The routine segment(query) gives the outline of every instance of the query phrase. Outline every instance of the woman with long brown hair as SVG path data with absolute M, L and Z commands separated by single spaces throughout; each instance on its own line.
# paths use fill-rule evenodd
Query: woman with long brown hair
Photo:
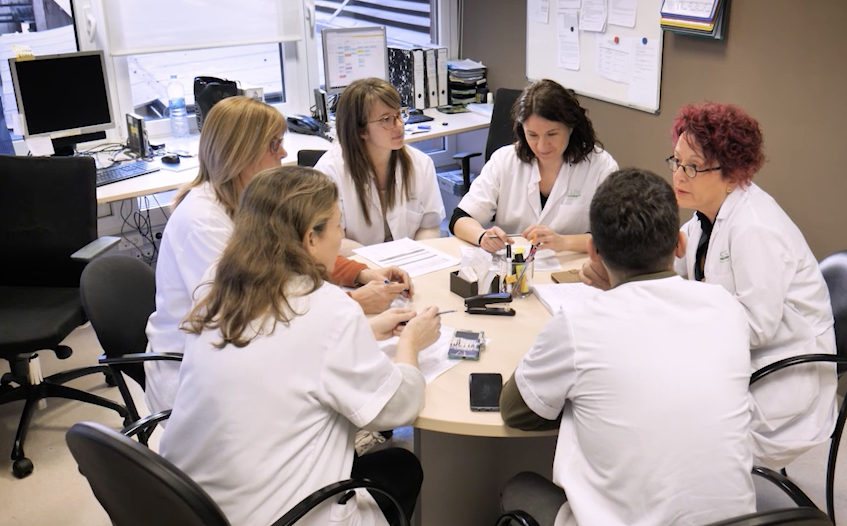
M 211 283 L 198 292 L 200 297 L 183 326 L 190 334 L 172 416 L 161 442 L 161 452 L 207 491 L 234 525 L 270 524 L 312 492 L 330 483 L 356 476 L 376 480 L 392 490 L 410 517 L 423 479 L 418 461 L 409 451 L 386 450 L 354 459 L 353 437 L 357 428 L 388 429 L 413 422 L 423 404 L 425 381 L 418 368 L 417 353 L 438 339 L 440 323 L 436 308 L 431 306 L 401 326 L 391 311 L 367 321 L 359 306 L 328 280 L 327 268 L 333 266 L 343 237 L 336 185 L 324 175 L 310 168 L 282 167 L 262 172 L 246 187 L 231 238 L 215 268 Z M 327 502 L 309 514 L 307 524 L 384 524 L 381 508 L 393 524 L 390 507 L 362 491 L 343 503 Z M 396 333 L 400 335 L 394 363 L 379 349 L 374 336 L 386 338 Z
M 406 111 L 396 90 L 386 81 L 374 77 L 352 82 L 340 96 L 336 116 L 336 127 L 339 144 L 334 146 L 320 159 L 315 168 L 330 176 L 338 184 L 342 211 L 342 226 L 345 232 L 345 238 L 356 243 L 345 243 L 345 247 L 360 245 L 369 245 L 406 237 L 418 239 L 440 236 L 439 225 L 445 214 L 433 164 L 428 155 L 404 144 Z

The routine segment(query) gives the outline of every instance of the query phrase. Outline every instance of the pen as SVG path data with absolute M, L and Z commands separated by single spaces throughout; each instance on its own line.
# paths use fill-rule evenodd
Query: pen
M 506 237 L 520 237 L 523 235 L 521 234 L 506 234 Z M 487 237 L 491 239 L 496 238 L 499 236 L 491 234 L 493 235 L 488 235 Z
M 384 284 L 389 284 L 393 282 L 387 281 L 389 280 L 384 280 Z M 409 291 L 409 289 L 404 289 L 403 291 L 404 293 L 408 293 Z
M 455 310 L 444 310 L 446 311 L 441 311 L 436 314 L 436 316 L 440 316 L 446 314 L 458 312 Z M 408 323 L 404 321 L 397 324 L 400 325 L 404 326 Z

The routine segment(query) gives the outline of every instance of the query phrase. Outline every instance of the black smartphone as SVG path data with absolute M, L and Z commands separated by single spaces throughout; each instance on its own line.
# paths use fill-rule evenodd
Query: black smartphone
M 471 411 L 480 411 L 495 412 L 499 411 L 499 399 L 502 387 L 502 376 L 498 373 L 472 373 L 469 375 L 470 407 Z

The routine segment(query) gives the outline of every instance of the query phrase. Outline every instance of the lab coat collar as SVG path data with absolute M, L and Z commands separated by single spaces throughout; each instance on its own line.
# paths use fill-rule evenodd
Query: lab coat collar
M 542 210 L 541 205 L 539 192 L 540 182 L 540 167 L 537 159 L 533 159 L 531 162 L 530 176 L 527 182 L 526 198 L 528 206 L 533 210 L 536 218 L 540 218 Z
M 747 196 L 747 192 L 755 185 L 752 182 L 748 188 L 743 188 L 739 185 L 727 196 L 720 208 L 716 217 L 715 223 L 721 220 L 728 218 L 741 201 Z

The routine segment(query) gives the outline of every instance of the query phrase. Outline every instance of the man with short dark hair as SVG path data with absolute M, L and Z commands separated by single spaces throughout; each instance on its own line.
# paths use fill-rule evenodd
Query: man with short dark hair
M 525 429 L 560 428 L 551 482 L 534 473 L 521 473 L 508 482 L 501 499 L 504 509 L 524 509 L 544 526 L 584 525 L 673 525 L 704 524 L 755 511 L 755 496 L 751 477 L 752 455 L 750 448 L 748 390 L 750 367 L 748 329 L 744 309 L 721 287 L 682 279 L 672 271 L 674 256 L 684 254 L 685 238 L 679 231 L 679 213 L 672 187 L 657 175 L 640 169 L 624 169 L 611 174 L 599 187 L 590 205 L 591 240 L 588 245 L 589 257 L 607 268 L 613 288 L 577 305 L 566 305 L 548 322 L 504 389 L 500 400 L 503 419 L 510 426 Z

